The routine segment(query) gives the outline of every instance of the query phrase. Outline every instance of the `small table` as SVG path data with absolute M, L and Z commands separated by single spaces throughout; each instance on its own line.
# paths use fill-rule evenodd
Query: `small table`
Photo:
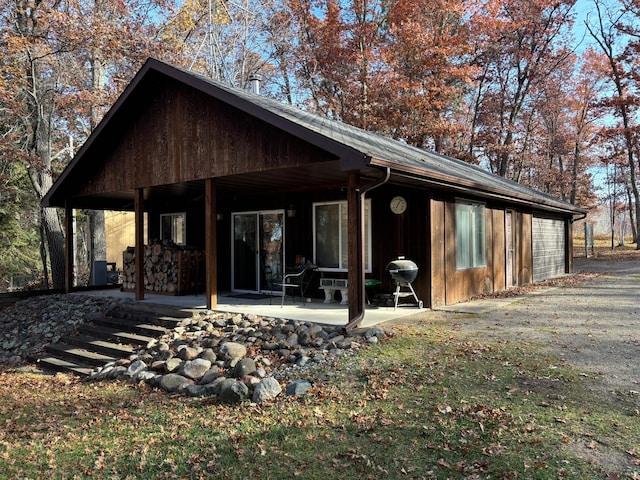
M 324 303 L 334 303 L 333 296 L 336 290 L 341 291 L 341 304 L 348 304 L 348 280 L 344 279 L 330 278 L 323 278 L 320 282 L 320 289 L 324 290 L 325 294 L 325 298 Z M 381 284 L 381 281 L 376 279 L 365 279 L 364 285 L 367 304 L 370 304 L 367 288 L 372 288 Z
M 365 293 L 367 304 L 370 304 L 368 292 L 367 288 L 373 288 L 381 284 L 381 281 L 377 279 L 365 279 L 364 285 L 365 287 Z

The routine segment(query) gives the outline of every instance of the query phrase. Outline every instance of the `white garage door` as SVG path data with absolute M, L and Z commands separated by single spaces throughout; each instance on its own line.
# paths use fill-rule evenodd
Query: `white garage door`
M 532 235 L 533 245 L 532 249 L 533 257 L 533 281 L 535 282 L 559 276 L 565 274 L 565 229 L 563 220 L 541 218 L 537 217 L 533 217 L 532 222 Z

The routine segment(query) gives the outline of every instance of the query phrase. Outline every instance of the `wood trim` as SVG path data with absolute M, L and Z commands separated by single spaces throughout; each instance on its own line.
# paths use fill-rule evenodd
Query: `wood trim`
M 492 224 L 491 240 L 492 244 L 492 266 L 493 292 L 501 291 L 507 289 L 507 284 L 506 237 L 506 230 L 505 226 L 506 220 L 506 214 L 505 210 L 496 208 L 490 208 L 486 211 L 491 212 Z
M 145 255 L 144 236 L 144 188 L 136 188 L 134 198 L 135 220 L 135 300 L 144 300 L 144 259 Z
M 210 309 L 217 307 L 217 217 L 216 194 L 216 184 L 214 178 L 208 178 L 205 182 L 205 262 L 206 292 L 207 308 Z
M 348 211 L 348 262 L 349 324 L 359 319 L 364 315 L 365 305 L 365 290 L 364 281 L 365 277 L 364 258 L 364 217 L 362 197 L 359 191 L 359 180 L 357 172 L 350 172 L 349 179 L 347 197 Z
M 74 238 L 73 225 L 73 210 L 68 203 L 65 207 L 65 292 L 70 293 L 73 289 L 74 285 L 74 258 L 75 254 L 73 236 Z
M 518 241 L 517 245 L 518 255 L 518 286 L 527 285 L 533 283 L 533 250 L 532 227 L 532 221 L 533 215 L 529 213 L 520 213 L 518 216 Z
M 430 255 L 431 271 L 429 308 L 446 304 L 446 243 L 445 207 L 445 203 L 440 200 L 431 199 L 429 202 L 430 216 Z

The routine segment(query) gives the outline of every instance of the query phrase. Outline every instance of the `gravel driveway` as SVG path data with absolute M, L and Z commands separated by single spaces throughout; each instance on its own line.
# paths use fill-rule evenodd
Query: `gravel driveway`
M 541 289 L 525 296 L 506 299 L 489 299 L 448 307 L 446 311 L 434 311 L 414 315 L 397 320 L 401 325 L 416 322 L 445 322 L 453 329 L 466 334 L 481 342 L 505 339 L 539 344 L 550 353 L 564 358 L 568 365 L 579 369 L 594 379 L 589 388 L 592 393 L 615 402 L 617 398 L 624 397 L 635 407 L 636 416 L 640 410 L 640 260 L 611 262 L 599 260 L 576 259 L 574 272 L 593 272 L 599 275 L 582 275 L 589 280 L 579 285 Z M 568 443 L 566 447 L 573 455 L 602 466 L 605 472 L 630 471 L 633 478 L 640 478 L 637 462 L 631 464 L 629 454 L 602 443 L 596 448 L 579 438 Z M 606 478 L 623 478 L 616 475 Z
M 456 329 L 489 340 L 504 338 L 540 343 L 551 352 L 564 358 L 568 364 L 584 371 L 592 372 L 600 377 L 600 385 L 607 391 L 616 391 L 637 395 L 640 390 L 640 261 L 627 261 L 611 262 L 599 260 L 576 259 L 575 271 L 600 273 L 581 285 L 545 289 L 526 296 L 495 301 L 481 300 L 476 303 L 489 306 L 472 315 L 460 313 L 468 310 L 462 305 L 458 308 L 454 306 L 447 312 L 429 312 L 426 316 L 432 320 L 444 320 Z M 400 323 L 406 323 L 425 318 L 424 314 L 404 318 Z
M 502 336 L 545 344 L 550 351 L 563 357 L 569 364 L 582 370 L 600 374 L 605 389 L 627 392 L 640 390 L 640 262 L 607 262 L 581 259 L 576 264 L 575 271 L 596 272 L 600 275 L 579 286 L 552 288 L 510 303 L 500 308 L 475 318 L 455 319 L 464 330 L 484 331 L 490 336 Z

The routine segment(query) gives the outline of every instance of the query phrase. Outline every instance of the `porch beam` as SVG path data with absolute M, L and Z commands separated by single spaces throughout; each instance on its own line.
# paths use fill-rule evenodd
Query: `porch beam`
M 65 292 L 69 293 L 73 291 L 74 283 L 74 259 L 75 255 L 74 244 L 73 213 L 73 208 L 67 203 L 65 206 Z
M 348 179 L 347 203 L 348 213 L 348 294 L 349 320 L 346 329 L 357 328 L 364 317 L 365 309 L 365 297 L 364 240 L 364 217 L 362 196 L 359 190 L 359 176 L 357 172 L 350 172 Z
M 217 216 L 216 193 L 216 184 L 214 178 L 207 178 L 205 181 L 205 257 L 206 282 L 206 294 L 207 308 L 212 309 L 217 307 Z
M 144 236 L 144 188 L 136 188 L 134 198 L 135 222 L 135 300 L 144 300 L 144 259 L 145 255 Z

